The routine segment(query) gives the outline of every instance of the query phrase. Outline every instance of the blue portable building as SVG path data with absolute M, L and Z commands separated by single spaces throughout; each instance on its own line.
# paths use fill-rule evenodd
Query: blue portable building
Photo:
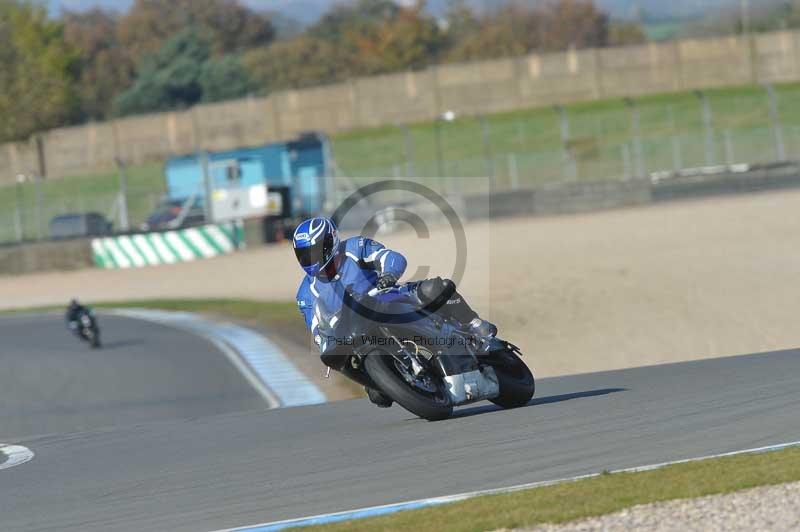
M 170 159 L 165 166 L 168 195 L 170 200 L 183 200 L 194 196 L 201 205 L 206 201 L 206 186 L 204 181 L 203 158 L 207 157 L 210 190 L 217 190 L 238 187 L 245 188 L 265 183 L 270 190 L 288 191 L 290 216 L 298 216 L 312 214 L 322 211 L 325 195 L 325 177 L 328 173 L 328 141 L 324 136 L 313 133 L 302 135 L 293 141 L 220 152 L 209 152 Z

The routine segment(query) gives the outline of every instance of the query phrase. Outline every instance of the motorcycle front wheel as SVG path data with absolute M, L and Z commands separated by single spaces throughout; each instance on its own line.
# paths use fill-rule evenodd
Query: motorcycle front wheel
M 492 366 L 498 378 L 500 390 L 499 396 L 491 400 L 491 402 L 505 409 L 517 408 L 527 405 L 535 393 L 535 382 L 533 374 L 524 362 L 513 352 L 509 350 L 503 350 L 494 353 L 484 361 Z
M 99 331 L 95 329 L 90 328 L 85 331 L 83 336 L 89 343 L 92 349 L 96 349 L 100 348 L 101 344 L 99 335 Z
M 450 397 L 443 384 L 436 378 L 432 378 L 426 382 L 426 389 L 420 388 L 407 380 L 412 377 L 408 375 L 404 376 L 405 370 L 400 367 L 400 362 L 390 355 L 379 351 L 375 351 L 366 357 L 364 364 L 366 371 L 372 380 L 377 384 L 381 391 L 408 411 L 428 421 L 437 421 L 449 418 L 452 414 L 453 406 Z

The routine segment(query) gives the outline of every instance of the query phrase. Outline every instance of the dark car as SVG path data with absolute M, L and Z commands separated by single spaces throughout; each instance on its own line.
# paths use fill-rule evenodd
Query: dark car
M 142 225 L 142 229 L 147 231 L 169 229 L 175 229 L 200 225 L 205 224 L 205 212 L 203 207 L 196 202 L 192 202 L 185 200 L 167 200 L 160 204 L 158 208 L 149 216 L 146 222 Z
M 89 212 L 91 213 L 79 213 L 58 215 L 51 219 L 49 225 L 49 230 L 50 238 L 55 239 L 61 239 L 109 235 L 112 231 L 112 223 L 99 213 Z

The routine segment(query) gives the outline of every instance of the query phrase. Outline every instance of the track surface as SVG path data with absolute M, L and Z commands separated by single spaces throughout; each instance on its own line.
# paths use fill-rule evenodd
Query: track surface
M 0 317 L 0 443 L 43 434 L 73 432 L 96 428 L 153 421 L 198 417 L 204 415 L 266 408 L 263 400 L 241 377 L 237 370 L 213 345 L 202 339 L 174 329 L 136 320 L 100 315 L 101 337 L 106 346 L 100 350 L 91 350 L 87 344 L 74 338 L 66 329 L 61 315 Z
M 202 531 L 555 478 L 800 440 L 800 351 L 792 351 L 541 380 L 535 401 L 526 408 L 504 412 L 482 404 L 461 410 L 458 418 L 434 424 L 415 419 L 401 409 L 380 410 L 361 400 L 292 409 L 237 413 L 115 427 L 65 435 L 18 438 L 13 442 L 30 447 L 37 455 L 32 462 L 0 473 L 0 529 L 5 531 L 74 530 L 175 530 Z

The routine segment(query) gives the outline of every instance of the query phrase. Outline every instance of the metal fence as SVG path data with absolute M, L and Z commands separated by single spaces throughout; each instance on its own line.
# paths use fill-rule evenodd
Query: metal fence
M 622 100 L 598 109 L 566 109 L 559 107 L 538 111 L 530 116 L 458 117 L 454 114 L 444 115 L 434 125 L 415 128 L 401 126 L 369 144 L 361 139 L 334 142 L 339 169 L 357 182 L 369 181 L 376 176 L 403 177 L 431 176 L 445 178 L 489 176 L 499 188 L 531 187 L 547 183 L 643 178 L 664 172 L 703 167 L 792 160 L 800 157 L 800 89 L 786 87 L 779 93 L 768 85 L 759 90 L 738 94 L 734 92 L 708 95 L 700 92 L 669 102 Z
M 800 159 L 800 87 L 788 86 L 776 90 L 767 86 L 760 89 L 743 89 L 668 96 L 640 101 L 628 100 L 543 109 L 488 116 L 460 116 L 454 110 L 433 123 L 382 129 L 334 138 L 333 147 L 336 172 L 357 186 L 383 178 L 429 179 L 433 188 L 449 194 L 469 193 L 475 177 L 489 177 L 494 189 L 515 189 L 569 182 L 647 178 L 664 172 L 718 165 L 750 164 Z M 49 221 L 60 214 L 98 212 L 114 223 L 114 231 L 137 230 L 158 205 L 166 190 L 162 163 L 120 167 L 105 174 L 45 180 L 29 175 L 19 175 L 15 184 L 0 187 L 0 244 L 49 238 Z
M 119 172 L 92 176 L 53 180 L 44 180 L 31 175 L 19 175 L 15 184 L 0 188 L 0 243 L 6 243 L 41 240 L 50 238 L 49 224 L 54 217 L 67 214 L 98 213 L 110 221 L 114 232 L 137 230 L 158 205 L 165 192 L 164 180 L 157 165 L 152 168 L 141 169 L 126 183 L 120 176 Z

